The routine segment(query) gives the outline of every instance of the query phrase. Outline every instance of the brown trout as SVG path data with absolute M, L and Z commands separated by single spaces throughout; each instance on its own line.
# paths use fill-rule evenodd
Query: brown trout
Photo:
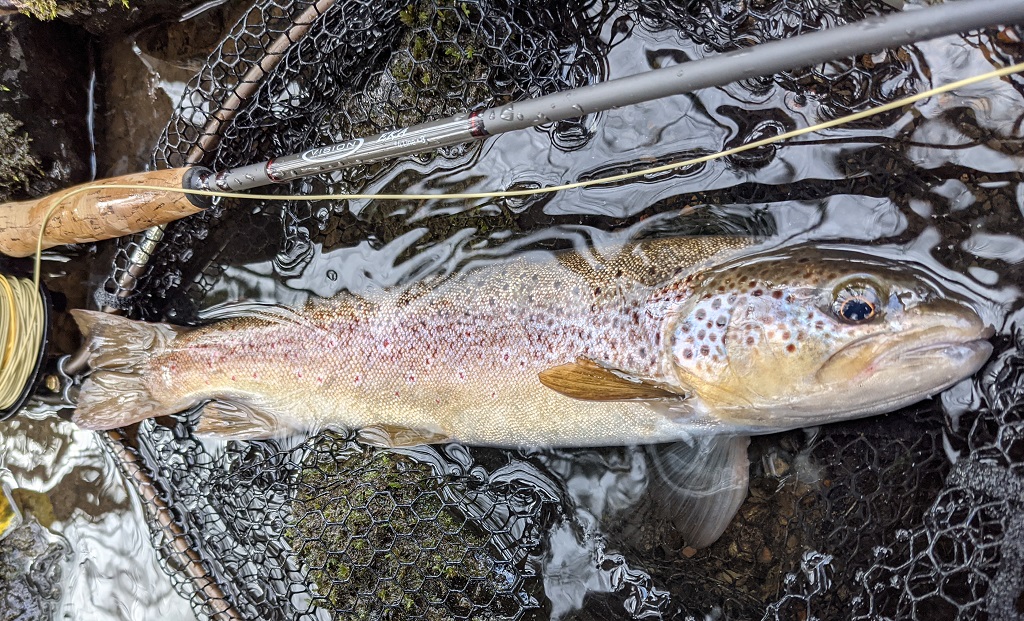
M 508 447 L 622 445 L 690 440 L 667 469 L 691 504 L 703 505 L 688 514 L 692 545 L 710 544 L 735 510 L 746 489 L 746 436 L 889 412 L 940 391 L 977 371 L 991 353 L 991 328 L 920 266 L 889 261 L 846 246 L 749 249 L 750 241 L 738 238 L 682 238 L 633 243 L 614 251 L 521 257 L 409 289 L 359 297 L 348 294 L 295 309 L 265 307 L 194 329 L 138 322 L 97 312 L 73 311 L 87 337 L 92 373 L 83 384 L 73 421 L 88 429 L 108 429 L 204 404 L 197 432 L 237 439 L 265 438 L 293 431 L 335 427 L 358 430 L 363 440 L 387 446 L 449 441 Z

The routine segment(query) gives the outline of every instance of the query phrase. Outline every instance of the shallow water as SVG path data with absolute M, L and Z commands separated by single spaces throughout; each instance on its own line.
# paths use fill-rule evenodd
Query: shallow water
M 251 299 L 296 305 L 311 297 L 400 285 L 488 261 L 501 261 L 519 250 L 613 243 L 642 235 L 720 231 L 771 233 L 786 241 L 864 241 L 884 244 L 877 252 L 925 263 L 978 303 L 981 314 L 998 329 L 1002 350 L 1023 318 L 1018 291 L 1024 284 L 1020 114 L 1024 101 L 1018 81 L 991 81 L 916 105 L 915 112 L 818 134 L 787 145 L 637 182 L 566 192 L 532 201 L 478 201 L 469 206 L 435 201 L 397 204 L 359 202 L 330 206 L 353 216 L 366 239 L 331 241 L 309 221 L 292 230 L 275 221 L 262 234 L 295 241 L 276 254 L 242 248 L 219 257 L 225 265 L 201 300 L 202 307 L 226 300 Z M 688 550 L 660 522 L 649 489 L 649 465 L 638 449 L 513 452 L 426 448 L 413 456 L 446 469 L 474 472 L 492 485 L 515 479 L 542 498 L 522 514 L 549 527 L 527 563 L 543 587 L 539 610 L 553 618 L 594 619 L 682 614 L 740 618 L 766 606 L 785 611 L 796 600 L 854 581 L 832 549 L 817 549 L 831 529 L 845 537 L 859 524 L 912 524 L 934 499 L 914 492 L 939 488 L 956 457 L 969 452 L 945 427 L 935 403 L 905 412 L 906 424 L 886 419 L 760 439 L 753 446 L 752 496 L 720 543 L 701 553 Z M 586 122 L 593 135 L 584 149 L 555 150 L 549 133 L 534 130 L 496 137 L 458 157 L 435 160 L 430 167 L 409 160 L 378 175 L 366 190 L 481 190 L 578 180 L 642 162 L 667 162 L 815 122 L 825 110 L 772 84 L 753 91 L 734 84 L 595 115 Z M 186 601 L 175 594 L 157 564 L 138 501 L 128 492 L 96 438 L 42 413 L 1 428 L 4 462 L 22 488 L 46 495 L 54 510 L 49 527 L 71 546 L 59 608 L 77 618 L 146 618 L 158 612 L 171 619 L 190 616 Z M 707 49 L 676 34 L 635 27 L 629 37 L 618 37 L 606 59 L 608 78 L 707 55 Z M 920 44 L 908 70 L 878 87 L 890 88 L 911 73 L 937 84 L 988 70 L 986 54 L 960 38 Z M 966 381 L 941 397 L 952 433 L 976 418 L 983 385 Z M 266 457 L 213 444 L 205 447 L 217 459 L 228 453 L 237 469 L 213 476 L 220 485 L 259 486 L 244 468 Z M 151 78 L 150 100 L 177 92 L 164 63 L 138 54 Z M 845 522 L 836 517 L 843 484 L 864 501 L 850 504 Z M 891 484 L 902 472 L 908 492 L 886 500 L 877 480 Z M 210 530 L 247 550 L 249 532 L 223 533 L 230 523 Z M 223 226 L 208 243 L 240 243 L 237 230 Z M 910 475 L 895 469 L 903 453 L 918 461 Z M 224 520 L 224 512 L 202 506 L 194 514 Z M 876 541 L 880 559 L 898 543 Z M 126 140 L 140 157 L 145 151 L 130 131 Z M 195 463 L 194 487 L 209 483 Z M 986 372 L 992 377 L 1006 364 L 1005 356 Z M 869 515 L 888 504 L 894 515 Z M 864 475 L 864 454 L 876 458 Z M 131 165 L 113 161 L 111 171 Z M 826 499 L 806 508 L 806 499 Z M 512 503 L 498 496 L 495 507 Z M 341 219 L 329 212 L 321 220 Z

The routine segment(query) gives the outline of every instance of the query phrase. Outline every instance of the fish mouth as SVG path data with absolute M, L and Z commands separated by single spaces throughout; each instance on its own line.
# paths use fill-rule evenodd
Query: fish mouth
M 985 352 L 986 358 L 992 351 L 992 345 L 988 341 L 994 336 L 995 330 L 990 326 L 986 326 L 976 338 L 963 340 L 942 340 L 909 348 L 895 353 L 901 360 L 911 360 L 919 358 L 924 359 L 939 356 L 953 360 L 970 358 L 975 354 Z
M 992 354 L 993 347 L 988 341 L 995 333 L 994 327 L 983 324 L 977 316 L 959 316 L 951 320 L 934 322 L 929 325 L 898 332 L 894 331 L 864 336 L 853 341 L 834 354 L 823 364 L 818 373 L 819 379 L 827 381 L 858 381 L 880 372 L 901 370 L 908 371 L 931 367 L 937 376 L 958 375 L 958 380 L 976 372 Z
M 969 364 L 973 369 L 966 374 L 973 373 L 976 368 L 974 362 L 983 355 L 977 366 L 989 357 L 993 348 L 989 341 L 995 333 L 993 326 L 981 325 L 979 320 L 978 325 L 965 330 L 963 326 L 938 326 L 909 331 L 900 335 L 904 343 L 883 352 L 877 359 L 876 365 L 891 362 L 911 363 L 944 360 L 953 364 Z

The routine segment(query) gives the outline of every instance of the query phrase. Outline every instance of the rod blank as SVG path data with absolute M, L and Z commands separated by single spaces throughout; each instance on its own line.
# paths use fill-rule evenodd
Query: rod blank
M 774 41 L 704 59 L 513 103 L 471 114 L 463 114 L 378 135 L 310 149 L 302 153 L 226 171 L 204 181 L 219 189 L 235 191 L 288 181 L 292 179 L 462 143 L 494 135 L 694 91 L 759 76 L 763 76 L 951 34 L 999 24 L 1024 22 L 1024 0 L 962 0 L 937 6 L 874 17 L 843 26 Z

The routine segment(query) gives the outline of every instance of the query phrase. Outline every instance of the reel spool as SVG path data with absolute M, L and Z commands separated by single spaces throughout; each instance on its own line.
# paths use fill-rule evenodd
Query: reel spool
M 31 278 L 10 275 L 7 265 L 0 265 L 4 270 L 0 272 L 0 422 L 12 418 L 24 405 L 42 382 L 49 343 L 52 300 L 49 291 L 41 284 L 36 288 Z

